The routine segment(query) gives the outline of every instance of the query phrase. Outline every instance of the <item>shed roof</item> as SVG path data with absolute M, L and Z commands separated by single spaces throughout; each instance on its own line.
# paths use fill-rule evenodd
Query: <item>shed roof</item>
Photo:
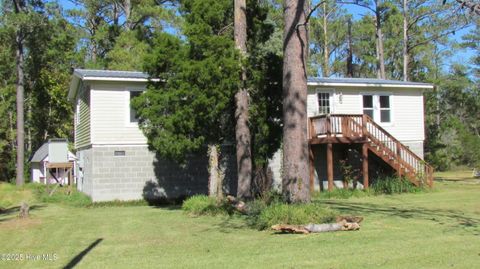
M 36 151 L 30 160 L 30 162 L 40 162 L 48 156 L 48 142 L 46 142 Z
M 68 141 L 67 139 L 59 138 L 53 138 L 43 144 L 34 154 L 34 155 L 31 157 L 30 162 L 40 162 L 46 158 L 48 156 L 49 152 L 49 142 Z M 74 154 L 69 151 L 68 152 L 69 156 L 74 156 Z

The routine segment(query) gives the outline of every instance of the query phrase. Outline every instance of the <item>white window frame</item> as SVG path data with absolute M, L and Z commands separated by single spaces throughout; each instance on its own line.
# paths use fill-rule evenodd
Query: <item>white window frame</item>
M 329 99 L 330 113 L 328 114 L 334 114 L 335 112 L 335 91 L 334 89 L 330 89 L 316 88 L 315 93 L 316 112 L 315 110 L 316 115 L 321 115 L 320 113 L 320 109 L 318 95 L 320 93 L 328 93 L 329 95 Z
M 362 114 L 364 109 L 363 104 L 363 96 L 365 95 L 369 95 L 373 96 L 373 120 L 382 126 L 393 126 L 394 124 L 394 96 L 392 92 L 360 92 L 359 94 L 359 98 L 360 110 Z M 390 122 L 381 122 L 380 96 L 389 96 L 390 112 Z
M 146 90 L 143 88 L 126 88 L 125 91 L 125 123 L 127 127 L 137 127 L 138 125 L 138 121 L 136 122 L 131 122 L 130 119 L 131 111 L 130 100 L 131 96 L 131 92 L 143 92 Z

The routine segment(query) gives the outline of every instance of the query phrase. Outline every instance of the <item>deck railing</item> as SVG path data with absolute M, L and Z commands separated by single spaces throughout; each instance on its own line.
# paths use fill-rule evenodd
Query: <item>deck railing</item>
M 326 114 L 328 115 L 323 115 L 311 117 L 309 119 L 310 122 L 311 138 L 322 136 L 345 137 L 363 137 L 362 124 L 362 115 L 344 114 Z
M 383 157 L 386 157 L 396 165 L 395 169 L 401 173 L 405 173 L 405 176 L 415 176 L 418 180 L 431 186 L 433 183 L 433 168 L 422 159 L 375 122 L 372 118 L 367 115 L 355 114 L 327 114 L 309 118 L 309 122 L 310 138 L 333 137 L 358 138 L 364 137 L 371 148 Z

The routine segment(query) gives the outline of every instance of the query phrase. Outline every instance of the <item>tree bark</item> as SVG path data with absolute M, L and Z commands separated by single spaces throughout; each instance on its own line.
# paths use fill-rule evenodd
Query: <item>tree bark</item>
M 408 17 L 407 19 L 408 13 L 408 0 L 403 0 L 403 53 L 403 78 L 404 82 L 409 80 L 408 73 L 409 55 L 408 46 Z
M 352 32 L 351 33 L 352 22 L 350 18 L 348 20 L 348 46 L 347 65 L 347 72 L 346 76 L 351 78 L 354 76 L 353 65 L 353 51 Z
M 324 62 L 322 70 L 323 70 L 323 77 L 328 77 L 329 75 L 329 61 L 328 32 L 328 17 L 327 2 L 323 2 L 323 22 L 324 46 L 324 57 L 323 62 Z
M 241 78 L 242 82 L 240 87 L 235 96 L 236 109 L 235 112 L 236 126 L 235 130 L 236 134 L 236 146 L 237 168 L 238 184 L 237 193 L 237 197 L 242 198 L 247 198 L 251 196 L 252 165 L 251 150 L 251 135 L 248 123 L 249 117 L 249 98 L 248 91 L 246 87 L 246 69 L 242 66 Z M 234 5 L 234 31 L 235 43 L 241 54 L 243 59 L 247 56 L 247 32 L 246 9 L 246 0 L 235 0 Z
M 307 92 L 307 83 L 306 64 L 308 45 L 307 32 L 306 25 L 298 25 L 305 23 L 308 4 L 306 0 L 284 0 L 284 36 L 283 51 L 284 55 L 283 64 L 283 115 L 284 119 L 283 132 L 283 162 L 282 189 L 284 197 L 288 202 L 310 202 L 308 141 L 307 138 L 307 112 L 306 108 Z
M 125 15 L 125 28 L 128 30 L 132 30 L 133 26 L 130 16 L 131 16 L 131 1 L 129 0 L 124 0 L 123 3 L 123 8 Z
M 223 198 L 223 177 L 220 170 L 219 161 L 219 156 L 218 145 L 210 145 L 208 146 L 209 168 L 208 166 L 209 174 L 209 195 L 212 197 L 216 197 L 217 201 L 221 201 Z
M 24 152 L 25 148 L 24 125 L 24 62 L 23 39 L 21 29 L 17 29 L 16 36 L 16 71 L 17 75 L 16 88 L 16 93 L 17 131 L 17 136 L 16 181 L 16 186 L 22 186 L 24 183 Z M 24 12 L 25 5 L 24 1 L 18 0 L 14 0 L 15 10 L 16 14 Z
M 381 79 L 385 79 L 386 77 L 385 73 L 384 52 L 383 36 L 382 27 L 381 16 L 379 6 L 379 1 L 375 0 L 375 27 L 376 33 L 375 37 L 376 37 L 377 59 L 377 77 Z

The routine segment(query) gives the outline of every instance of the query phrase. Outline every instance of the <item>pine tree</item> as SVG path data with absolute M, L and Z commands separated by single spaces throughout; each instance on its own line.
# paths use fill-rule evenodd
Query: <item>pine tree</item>
M 308 2 L 303 0 L 285 0 L 284 5 L 284 45 L 283 50 L 284 54 L 283 65 L 283 167 L 282 191 L 285 199 L 290 202 L 310 202 L 310 196 L 308 158 L 307 119 L 306 101 L 307 99 L 307 60 L 308 46 L 307 31 L 305 23 L 306 15 L 308 8 Z

